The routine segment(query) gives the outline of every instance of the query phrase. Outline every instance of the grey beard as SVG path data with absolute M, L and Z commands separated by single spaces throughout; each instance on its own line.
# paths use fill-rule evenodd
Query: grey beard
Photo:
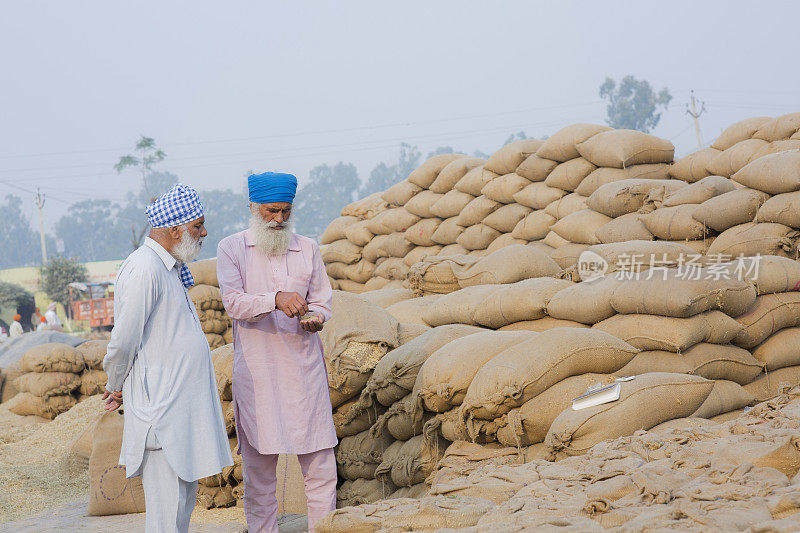
M 267 222 L 258 214 L 252 214 L 250 221 L 250 229 L 254 238 L 256 248 L 260 251 L 269 256 L 280 256 L 286 253 L 293 233 L 293 222 L 285 221 L 282 229 L 273 229 L 278 225 L 275 221 Z
M 201 250 L 202 242 L 203 238 L 193 239 L 188 232 L 188 230 L 184 225 L 180 242 L 172 249 L 172 255 L 179 261 L 183 263 L 188 263 L 197 258 Z

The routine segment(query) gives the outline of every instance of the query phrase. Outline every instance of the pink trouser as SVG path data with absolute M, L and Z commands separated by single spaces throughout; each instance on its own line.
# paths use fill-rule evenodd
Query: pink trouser
M 238 432 L 238 442 L 243 459 L 244 503 L 247 524 L 249 533 L 278 533 L 278 505 L 276 497 L 277 480 L 276 471 L 278 454 L 262 454 L 250 445 L 243 430 Z M 312 531 L 317 521 L 336 508 L 337 471 L 333 447 L 311 453 L 297 455 L 303 476 L 308 510 L 308 532 Z

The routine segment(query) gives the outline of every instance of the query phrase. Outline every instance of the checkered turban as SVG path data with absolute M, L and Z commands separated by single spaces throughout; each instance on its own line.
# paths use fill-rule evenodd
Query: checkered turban
M 194 188 L 178 183 L 169 191 L 160 197 L 145 209 L 148 221 L 152 228 L 161 228 L 178 226 L 197 219 L 203 216 L 203 208 L 197 192 Z M 182 264 L 180 272 L 181 280 L 185 287 L 190 287 L 194 285 L 194 280 L 187 266 Z

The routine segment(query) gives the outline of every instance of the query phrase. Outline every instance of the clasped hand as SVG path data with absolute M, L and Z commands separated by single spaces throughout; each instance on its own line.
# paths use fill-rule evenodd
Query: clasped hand
M 285 313 L 287 317 L 301 319 L 300 324 L 304 331 L 312 333 L 321 331 L 323 328 L 321 317 L 312 314 L 310 318 L 302 319 L 300 318 L 308 313 L 308 305 L 304 298 L 295 292 L 278 292 L 275 297 L 276 308 Z

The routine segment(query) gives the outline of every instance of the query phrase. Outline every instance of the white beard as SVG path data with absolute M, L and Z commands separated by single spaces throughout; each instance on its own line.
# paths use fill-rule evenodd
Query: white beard
M 203 238 L 193 239 L 185 225 L 183 228 L 180 242 L 173 248 L 172 254 L 179 262 L 188 263 L 196 259 L 199 254 L 200 254 Z
M 281 256 L 287 252 L 293 232 L 293 223 L 285 220 L 281 225 L 274 221 L 266 222 L 259 214 L 252 214 L 250 221 L 250 229 L 253 235 L 255 241 L 255 245 L 258 250 L 269 256 Z M 274 229 L 279 225 L 283 226 L 282 229 Z

